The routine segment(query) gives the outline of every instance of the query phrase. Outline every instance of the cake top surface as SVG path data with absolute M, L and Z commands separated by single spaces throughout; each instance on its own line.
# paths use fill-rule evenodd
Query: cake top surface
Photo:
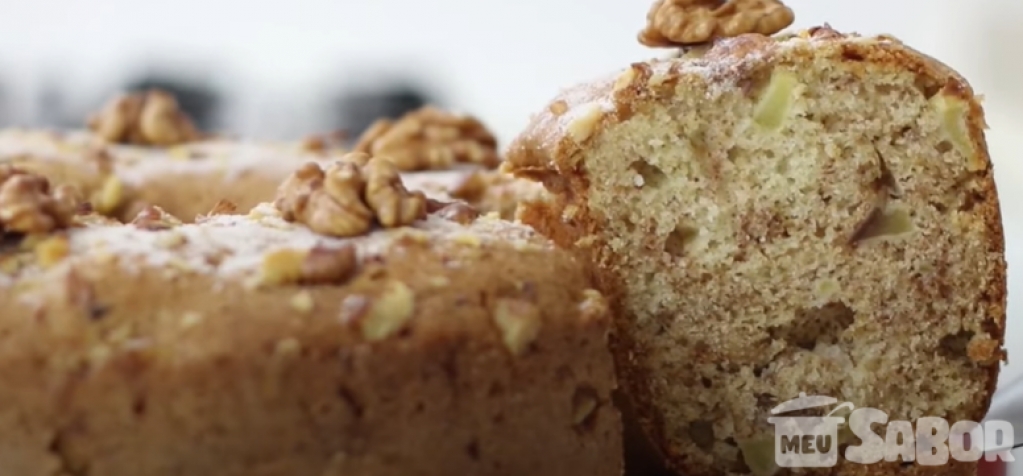
M 163 174 L 195 174 L 224 173 L 227 177 L 252 172 L 283 178 L 306 162 L 325 163 L 343 158 L 345 149 L 310 149 L 302 142 L 276 142 L 215 138 L 168 147 L 152 147 L 110 143 L 90 132 L 81 130 L 66 131 L 10 128 L 0 130 L 0 163 L 26 158 L 36 161 L 54 161 L 90 164 L 100 169 L 109 167 L 115 170 L 118 177 L 127 185 L 138 185 Z M 424 191 L 429 196 L 438 198 L 461 183 L 468 172 L 481 169 L 471 164 L 455 164 L 446 170 L 427 170 L 402 173 L 402 179 L 409 188 Z
M 427 252 L 452 257 L 451 266 L 460 266 L 458 257 L 473 256 L 462 252 L 494 246 L 523 250 L 548 251 L 551 246 L 530 228 L 487 215 L 463 224 L 444 216 L 444 211 L 433 213 L 407 227 L 377 229 L 363 235 L 345 238 L 331 237 L 315 233 L 302 224 L 286 221 L 272 204 L 262 204 L 246 215 L 213 215 L 193 224 L 182 224 L 171 219 L 148 224 L 119 224 L 103 219 L 89 219 L 83 226 L 50 235 L 42 240 L 62 240 L 65 255 L 49 264 L 31 258 L 13 273 L 0 273 L 0 285 L 13 283 L 17 278 L 56 272 L 76 262 L 100 262 L 116 260 L 131 271 L 147 268 L 161 268 L 233 279 L 257 278 L 267 257 L 278 251 L 287 250 L 306 253 L 316 250 L 336 250 L 350 246 L 354 249 L 359 262 L 365 262 L 389 253 L 395 245 L 422 244 Z M 17 249 L 19 245 L 15 243 L 7 249 Z
M 910 70 L 943 84 L 956 83 L 952 89 L 959 95 L 973 96 L 965 79 L 940 62 L 906 46 L 891 36 L 862 36 L 855 34 L 843 34 L 825 26 L 773 37 L 751 34 L 717 39 L 713 43 L 686 51 L 677 57 L 651 59 L 582 84 L 564 90 L 540 112 L 534 115 L 525 130 L 508 146 L 507 159 L 514 170 L 569 170 L 577 166 L 573 159 L 581 144 L 598 135 L 600 130 L 607 125 L 626 120 L 640 102 L 659 95 L 681 83 L 702 83 L 709 98 L 743 88 L 743 79 L 758 66 L 779 62 L 798 63 L 808 66 L 817 61 L 845 61 L 883 65 L 902 70 Z

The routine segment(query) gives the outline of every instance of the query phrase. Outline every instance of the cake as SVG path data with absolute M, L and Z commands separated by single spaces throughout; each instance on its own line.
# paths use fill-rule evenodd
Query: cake
M 960 74 L 889 36 L 858 36 L 823 27 L 774 37 L 754 33 L 716 39 L 671 58 L 636 63 L 603 79 L 567 89 L 542 110 L 507 150 L 508 167 L 517 175 L 542 182 L 554 198 L 519 211 L 523 221 L 595 264 L 599 286 L 617 311 L 612 341 L 622 391 L 630 397 L 643 427 L 677 471 L 690 476 L 787 472 L 775 465 L 770 410 L 805 393 L 883 410 L 893 421 L 928 416 L 978 421 L 985 415 L 1003 359 L 1006 285 L 1003 236 L 980 99 Z M 842 458 L 836 467 L 798 471 L 834 474 L 973 474 L 974 462 L 927 468 L 913 463 L 852 464 Z
M 128 221 L 146 207 L 155 205 L 187 222 L 210 211 L 223 200 L 244 211 L 271 199 L 279 183 L 301 164 L 311 161 L 326 164 L 354 151 L 388 158 L 406 174 L 406 184 L 440 200 L 454 200 L 453 194 L 485 213 L 497 211 L 506 219 L 513 218 L 519 200 L 537 198 L 543 189 L 528 181 L 514 179 L 494 169 L 498 160 L 496 141 L 482 123 L 471 117 L 429 107 L 414 111 L 394 121 L 380 120 L 349 149 L 336 135 L 312 136 L 301 141 L 275 142 L 249 140 L 200 134 L 169 95 L 156 91 L 116 97 L 89 121 L 89 130 L 67 131 L 0 129 L 0 161 L 38 173 L 58 184 L 75 185 L 99 213 Z
M 610 400 L 616 382 L 607 341 L 610 319 L 604 297 L 593 289 L 586 266 L 527 227 L 477 212 L 463 203 L 442 203 L 405 188 L 392 163 L 362 155 L 324 167 L 310 162 L 288 177 L 273 197 L 246 214 L 212 213 L 186 224 L 157 207 L 148 207 L 127 225 L 96 214 L 79 215 L 71 186 L 52 187 L 45 178 L 4 164 L 0 166 L 0 474 L 24 476 L 76 475 L 135 476 L 454 475 L 613 475 L 621 473 L 621 422 Z

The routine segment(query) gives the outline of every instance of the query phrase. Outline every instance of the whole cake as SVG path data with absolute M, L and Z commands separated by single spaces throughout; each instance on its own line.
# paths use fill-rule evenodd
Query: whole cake
M 678 471 L 689 476 L 777 472 L 769 410 L 802 394 L 821 395 L 886 412 L 892 421 L 930 416 L 978 421 L 985 415 L 1003 357 L 1006 285 L 1001 222 L 979 100 L 960 74 L 890 37 L 860 37 L 824 27 L 777 37 L 745 34 L 690 48 L 675 58 L 637 63 L 605 79 L 571 88 L 552 101 L 509 148 L 508 159 L 515 174 L 544 182 L 555 201 L 522 210 L 523 220 L 596 264 L 600 287 L 619 310 L 612 340 L 623 391 L 631 397 L 642 424 Z M 833 474 L 970 474 L 977 466 L 968 462 L 928 468 L 911 463 L 852 464 L 842 459 L 835 468 L 800 470 Z M 684 21 L 677 30 L 645 35 L 652 42 L 713 32 L 728 25 L 686 30 Z M 660 1 L 657 8 L 684 8 L 685 2 Z
M 585 266 L 526 227 L 477 213 L 466 204 L 437 202 L 404 187 L 393 164 L 361 155 L 323 167 L 311 162 L 287 178 L 272 204 L 259 205 L 246 215 L 209 214 L 188 225 L 155 207 L 146 208 L 128 225 L 95 215 L 77 215 L 73 190 L 11 166 L 0 165 L 0 467 L 0 474 L 23 476 L 82 475 L 112 476 L 479 475 L 615 475 L 621 472 L 621 422 L 610 400 L 615 380 L 607 340 L 610 318 L 602 295 L 592 289 Z
M 243 211 L 272 199 L 279 183 L 304 162 L 331 163 L 353 150 L 389 159 L 404 173 L 407 186 L 426 192 L 435 199 L 466 201 L 485 213 L 497 211 L 506 219 L 513 218 L 520 200 L 540 198 L 543 189 L 529 181 L 517 180 L 494 169 L 499 161 L 495 140 L 482 123 L 472 117 L 428 107 L 410 113 L 396 120 L 380 120 L 350 148 L 336 135 L 314 136 L 301 141 L 275 143 L 212 136 L 199 133 L 171 96 L 158 91 L 118 96 L 89 121 L 89 131 L 61 131 L 9 129 L 0 131 L 0 162 L 38 173 L 58 184 L 75 185 L 98 213 L 128 221 L 148 206 L 157 206 L 187 222 L 208 212 L 224 201 Z

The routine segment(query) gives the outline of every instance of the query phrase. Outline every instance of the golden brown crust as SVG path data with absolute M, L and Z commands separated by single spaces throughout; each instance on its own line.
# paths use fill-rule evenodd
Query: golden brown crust
M 938 93 L 960 98 L 969 106 L 965 125 L 974 151 L 967 168 L 977 173 L 979 201 L 972 212 L 986 225 L 987 250 L 994 256 L 1004 254 L 1004 241 L 994 181 L 984 135 L 983 111 L 967 81 L 951 69 L 889 37 L 867 38 L 839 33 L 826 26 L 779 38 L 750 35 L 718 40 L 708 50 L 692 52 L 684 57 L 638 63 L 607 77 L 566 90 L 531 120 L 525 131 L 511 143 L 507 155 L 510 169 L 519 176 L 541 181 L 558 197 L 549 203 L 528 206 L 522 213 L 524 222 L 534 226 L 562 246 L 571 247 L 596 264 L 601 288 L 608 291 L 624 289 L 624 283 L 609 268 L 616 258 L 597 230 L 605 228 L 605 218 L 586 209 L 590 183 L 602 178 L 590 176 L 582 163 L 582 152 L 605 132 L 665 97 L 671 96 L 679 84 L 698 84 L 726 88 L 743 88 L 742 79 L 755 76 L 764 68 L 780 61 L 798 64 L 812 56 L 854 65 L 861 64 L 865 75 L 867 65 L 898 71 L 910 71 L 920 78 L 919 88 L 929 97 Z M 986 374 L 981 385 L 988 390 L 977 394 L 975 401 L 966 404 L 971 410 L 970 419 L 979 420 L 986 411 L 997 380 L 998 362 L 1004 358 L 1005 292 L 1005 260 L 994 263 L 989 286 L 983 296 L 984 315 L 994 317 L 987 332 L 991 344 L 969 349 Z M 655 400 L 644 383 L 656 379 L 632 361 L 629 350 L 637 348 L 619 326 L 614 339 L 616 359 L 624 389 L 641 403 Z M 917 473 L 925 470 L 915 467 L 842 465 L 834 469 L 831 474 L 878 474 Z M 660 415 L 648 408 L 640 407 L 639 417 L 656 441 L 667 441 Z M 976 466 L 959 464 L 944 468 L 950 474 L 972 474 Z M 628 313 L 619 296 L 610 295 L 620 316 Z M 701 471 L 675 459 L 675 465 L 693 475 Z
M 615 377 L 606 344 L 609 316 L 602 298 L 592 290 L 584 267 L 527 228 L 484 216 L 465 226 L 434 215 L 412 227 L 380 231 L 353 239 L 332 239 L 283 220 L 271 206 L 262 206 L 248 216 L 214 215 L 197 224 L 166 227 L 94 226 L 68 233 L 68 254 L 47 268 L 30 258 L 16 273 L 0 273 L 0 376 L 0 473 L 26 476 L 95 473 L 107 476 L 188 474 L 193 475 L 489 474 L 612 475 L 621 473 L 621 423 L 610 401 Z

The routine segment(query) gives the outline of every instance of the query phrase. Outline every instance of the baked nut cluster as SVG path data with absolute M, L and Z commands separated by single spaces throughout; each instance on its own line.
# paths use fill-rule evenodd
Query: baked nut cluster
M 388 228 L 406 226 L 426 215 L 426 196 L 421 192 L 409 192 L 402 183 L 398 168 L 388 160 L 354 152 L 329 165 L 325 171 L 317 163 L 307 163 L 285 180 L 279 188 L 275 204 L 286 220 L 302 223 L 317 233 L 339 237 L 349 237 L 365 234 L 376 224 Z
M 51 187 L 50 182 L 44 177 L 23 171 L 10 165 L 0 164 L 0 233 L 18 233 L 31 234 L 46 233 L 70 226 L 80 203 L 77 190 L 70 186 Z
M 456 114 L 433 107 L 428 106 L 409 113 L 397 120 L 380 119 L 364 132 L 355 145 L 353 150 L 389 159 L 402 171 L 433 170 L 446 169 L 457 163 L 470 163 L 492 168 L 500 164 L 496 138 L 480 121 L 470 116 Z
M 776 0 L 657 0 L 647 14 L 647 27 L 639 33 L 638 41 L 644 45 L 654 47 L 676 47 L 702 44 L 723 37 L 733 37 L 749 33 L 769 35 L 779 32 L 793 23 L 794 17 L 792 10 Z
M 107 103 L 101 111 L 89 119 L 88 128 L 108 142 L 137 145 L 166 147 L 200 140 L 200 134 L 190 119 L 186 116 L 173 96 L 163 91 L 152 90 L 147 92 L 127 94 L 118 97 Z

